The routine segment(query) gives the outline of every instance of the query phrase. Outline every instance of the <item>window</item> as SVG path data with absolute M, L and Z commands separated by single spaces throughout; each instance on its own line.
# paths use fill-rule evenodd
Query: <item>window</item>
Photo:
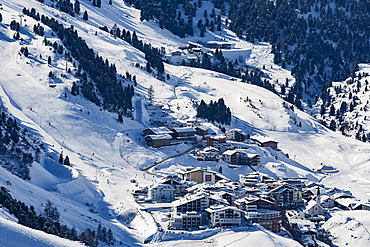
M 208 182 L 212 181 L 212 175 L 205 175 L 205 181 Z

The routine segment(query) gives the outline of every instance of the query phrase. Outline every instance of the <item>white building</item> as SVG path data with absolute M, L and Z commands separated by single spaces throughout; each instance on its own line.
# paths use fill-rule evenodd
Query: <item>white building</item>
M 172 229 L 194 229 L 199 228 L 199 227 L 202 223 L 202 214 L 194 211 L 190 211 L 192 212 L 181 213 L 177 213 L 173 214 L 169 222 L 169 228 Z
M 310 214 L 308 215 L 313 216 L 322 215 L 324 213 L 324 209 L 323 208 L 317 201 L 313 200 L 311 200 L 310 202 L 309 200 L 307 207 L 306 205 L 305 213 Z
M 175 190 L 171 185 L 163 184 L 158 184 L 150 187 L 149 190 L 148 195 L 149 193 L 149 199 L 156 200 L 166 201 L 170 201 L 174 200 L 174 196 Z
M 210 216 L 211 222 L 213 226 L 240 226 L 241 224 L 242 217 L 243 213 L 243 211 L 233 206 L 214 206 L 216 207 L 211 207 L 205 210 L 210 214 Z

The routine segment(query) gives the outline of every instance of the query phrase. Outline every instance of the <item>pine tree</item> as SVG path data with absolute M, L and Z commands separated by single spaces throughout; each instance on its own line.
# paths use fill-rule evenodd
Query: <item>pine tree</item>
M 123 123 L 123 117 L 121 113 L 119 113 L 118 116 L 118 121 L 121 123 Z
M 74 97 L 75 96 L 79 95 L 79 86 L 75 83 L 77 82 L 73 82 L 73 84 L 71 89 L 71 93 Z
M 86 10 L 85 11 L 83 15 L 83 20 L 87 21 L 88 19 L 88 14 Z
M 148 89 L 148 96 L 149 100 L 153 100 L 154 96 L 154 89 L 152 85 L 150 85 Z
M 79 0 L 76 0 L 75 3 L 74 7 L 74 11 L 77 15 L 78 14 L 80 13 L 80 4 Z
M 152 71 L 151 66 L 149 62 L 149 60 L 146 65 L 146 71 L 149 73 L 153 72 Z
M 14 40 L 15 38 L 17 41 L 20 37 L 20 35 L 18 31 L 13 35 Z
M 112 230 L 110 229 L 108 229 L 107 234 L 107 244 L 110 245 L 114 245 L 115 240 L 113 234 Z
M 63 155 L 63 153 L 60 153 L 59 159 L 59 163 L 62 164 L 63 164 L 64 160 Z
M 70 161 L 68 156 L 66 156 L 64 160 L 64 165 L 69 166 L 70 166 Z
M 46 217 L 54 221 L 59 222 L 59 219 L 60 215 L 58 209 L 50 202 L 52 201 L 47 200 L 46 204 L 44 208 L 44 212 Z

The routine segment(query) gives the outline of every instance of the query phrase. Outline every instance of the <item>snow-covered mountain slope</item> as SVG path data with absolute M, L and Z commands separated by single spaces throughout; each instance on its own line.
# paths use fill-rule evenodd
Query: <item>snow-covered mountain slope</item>
M 149 126 L 150 112 L 144 107 L 147 102 L 147 89 L 152 85 L 154 89 L 154 103 L 163 104 L 173 118 L 195 117 L 194 102 L 216 100 L 222 97 L 234 116 L 230 128 L 238 127 L 251 134 L 264 135 L 279 142 L 280 151 L 255 150 L 262 153 L 264 165 L 257 169 L 272 175 L 293 177 L 299 176 L 322 181 L 328 185 L 350 190 L 358 197 L 368 200 L 370 188 L 368 160 L 369 145 L 346 137 L 322 127 L 315 119 L 297 109 L 291 110 L 290 106 L 284 107 L 284 101 L 276 95 L 262 88 L 237 81 L 229 80 L 229 76 L 201 69 L 168 65 L 164 66 L 171 79 L 163 82 L 133 64 L 145 65 L 144 55 L 127 43 L 99 30 L 99 26 L 111 26 L 115 23 L 131 31 L 136 31 L 139 37 L 157 47 L 165 46 L 169 51 L 186 42 L 151 22 L 140 22 L 140 12 L 120 2 L 115 2 L 113 6 L 104 3 L 102 8 L 91 7 L 91 1 L 82 1 L 82 11 L 87 10 L 90 18 L 86 23 L 81 17 L 74 18 L 48 6 L 51 2 L 46 0 L 44 4 L 31 0 L 19 0 L 3 3 L 3 21 L 0 25 L 0 89 L 1 101 L 24 127 L 40 137 L 47 146 L 50 157 L 42 160 L 40 165 L 35 164 L 31 170 L 31 182 L 26 182 L 1 169 L 0 185 L 8 187 L 14 198 L 38 207 L 48 199 L 57 205 L 61 213 L 61 221 L 80 230 L 90 227 L 96 229 L 98 222 L 113 229 L 116 239 L 128 245 L 136 245 L 155 231 L 155 224 L 151 218 L 138 215 L 132 221 L 131 230 L 119 218 L 136 211 L 138 207 L 129 192 L 137 187 L 129 181 L 134 178 L 142 187 L 156 181 L 156 177 L 139 170 L 176 153 L 176 149 L 185 150 L 190 147 L 186 145 L 152 150 L 144 144 L 140 131 Z M 66 62 L 63 57 L 54 53 L 41 43 L 43 38 L 32 33 L 32 26 L 37 22 L 28 16 L 22 17 L 23 23 L 20 34 L 24 41 L 21 43 L 12 39 L 14 32 L 9 29 L 10 20 L 19 20 L 19 14 L 23 7 L 34 8 L 42 14 L 52 16 L 65 25 L 73 25 L 80 35 L 94 51 L 116 65 L 119 74 L 123 74 L 127 71 L 137 76 L 138 85 L 135 89 L 136 94 L 133 104 L 136 109 L 134 120 L 126 117 L 121 125 L 117 120 L 117 114 L 106 112 L 81 96 L 71 96 L 70 89 L 73 81 L 77 80 L 73 65 L 67 62 L 67 67 L 73 68 L 71 74 L 65 73 Z M 255 66 L 271 65 L 271 58 L 266 53 L 262 55 L 254 49 L 260 49 L 266 52 L 268 45 L 254 46 L 240 41 L 239 46 L 244 48 L 245 62 Z M 170 160 L 161 167 L 166 169 L 183 165 L 199 165 L 198 161 L 186 154 Z M 284 245 L 285 241 L 275 236 L 257 232 L 237 239 L 256 238 L 271 242 L 271 246 Z M 337 168 L 339 172 L 330 176 L 314 174 L 310 169 L 318 167 L 320 163 L 329 164 Z M 266 66 L 273 78 L 286 78 L 290 72 L 276 67 Z M 62 152 L 71 159 L 72 168 L 58 168 L 58 156 Z M 19 55 L 21 46 L 28 46 L 30 53 L 29 58 Z M 247 170 L 224 171 L 233 179 Z M 51 70 L 58 77 L 50 88 L 48 75 Z M 58 41 L 49 28 L 45 27 L 47 39 Z M 47 64 L 47 56 L 52 56 L 52 64 Z M 32 193 L 24 192 L 27 187 Z M 6 184 L 11 180 L 12 186 Z
M 77 242 L 72 241 L 58 237 L 53 235 L 47 234 L 41 231 L 34 230 L 11 221 L 7 220 L 0 216 L 0 246 L 12 246 L 27 247 L 31 246 L 40 247 L 56 246 L 60 247 L 65 246 L 85 246 L 84 244 Z
M 339 246 L 365 246 L 369 244 L 369 217 L 370 215 L 368 211 L 350 211 L 348 212 L 338 212 L 330 219 L 324 224 L 324 229 L 328 232 L 330 232 L 333 237 L 333 243 Z

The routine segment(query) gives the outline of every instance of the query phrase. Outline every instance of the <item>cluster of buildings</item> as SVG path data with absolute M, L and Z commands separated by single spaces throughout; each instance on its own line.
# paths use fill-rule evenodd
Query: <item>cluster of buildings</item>
M 184 230 L 205 229 L 211 227 L 228 227 L 248 225 L 256 223 L 273 232 L 280 232 L 284 228 L 290 231 L 297 240 L 308 246 L 315 245 L 315 241 L 319 241 L 321 232 L 318 222 L 323 222 L 327 220 L 331 211 L 346 210 L 370 210 L 370 202 L 360 202 L 347 191 L 325 187 L 321 184 L 312 182 L 302 178 L 292 178 L 276 179 L 260 172 L 255 172 L 239 176 L 239 181 L 235 182 L 229 180 L 222 174 L 207 168 L 195 167 L 184 167 L 176 171 L 177 174 L 161 179 L 158 183 L 147 188 L 148 201 L 154 203 L 156 210 L 163 204 L 163 209 L 158 220 L 165 230 Z
M 213 59 L 214 55 L 213 50 L 218 49 L 234 49 L 236 44 L 232 42 L 220 41 L 209 41 L 203 45 L 194 42 L 190 42 L 185 46 L 180 46 L 178 49 L 171 52 L 165 56 L 166 61 L 171 64 L 176 65 L 190 65 L 195 64 L 202 60 L 203 53 L 207 53 L 211 60 Z
M 184 127 L 175 127 L 170 129 L 165 127 L 148 128 L 142 131 L 142 135 L 143 135 L 147 145 L 155 148 L 177 144 L 183 142 L 198 142 L 203 144 L 203 148 L 194 153 L 195 158 L 201 161 L 217 161 L 222 160 L 229 164 L 236 165 L 258 165 L 260 162 L 260 155 L 252 153 L 245 147 L 239 149 L 236 142 L 244 142 L 249 137 L 241 129 L 232 129 L 221 135 L 218 135 L 208 127 L 199 125 L 194 127 L 190 126 Z M 277 142 L 269 140 L 262 141 L 259 139 L 248 139 L 262 147 L 269 147 L 277 150 Z

